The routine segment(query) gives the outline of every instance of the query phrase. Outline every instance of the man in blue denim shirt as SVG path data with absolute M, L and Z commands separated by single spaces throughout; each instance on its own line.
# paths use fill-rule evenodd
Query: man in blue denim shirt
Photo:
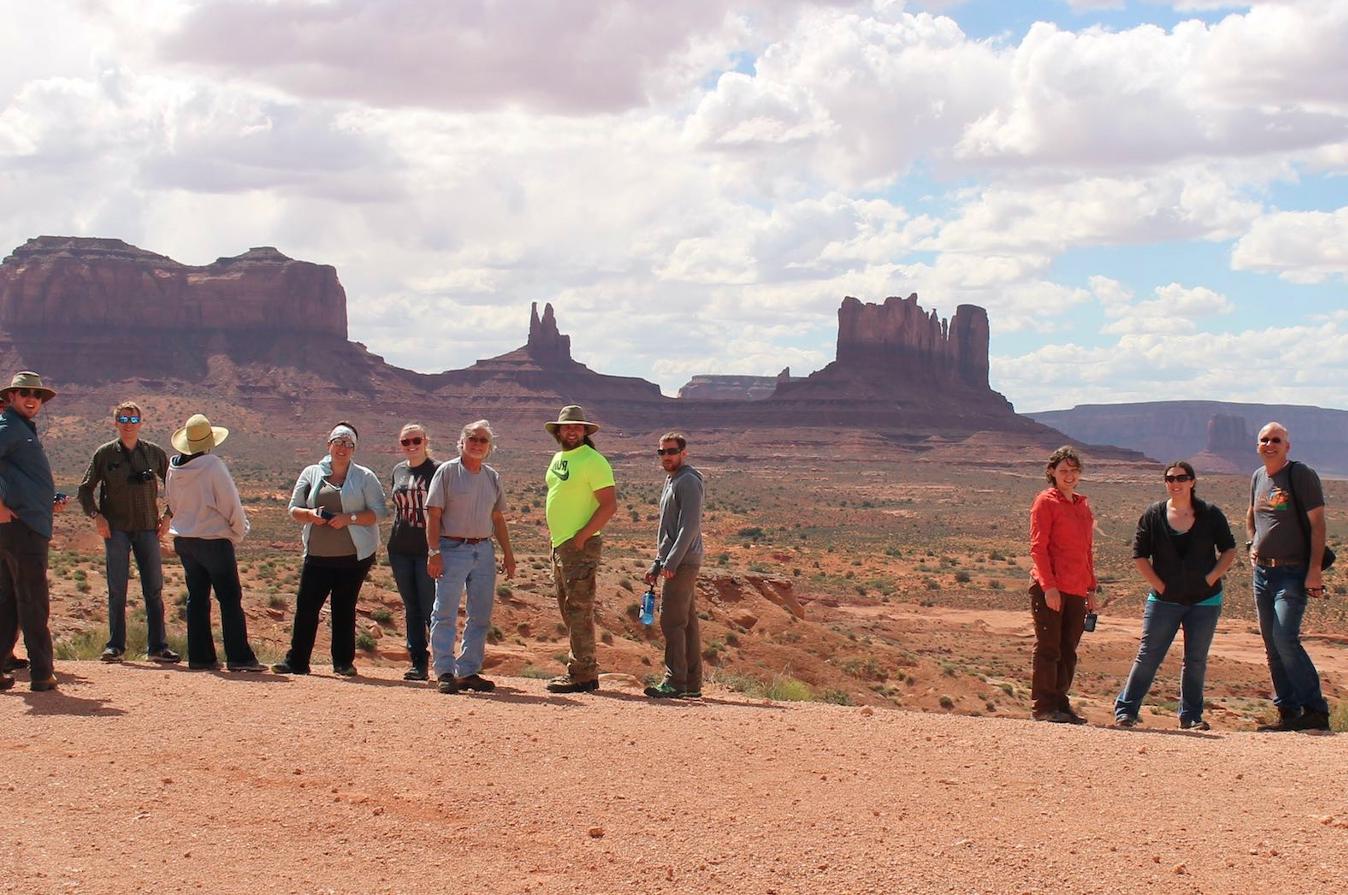
M 48 552 L 52 532 L 53 512 L 64 508 L 64 502 L 57 503 L 50 465 L 38 437 L 34 420 L 47 400 L 55 396 L 56 391 L 44 385 L 39 375 L 28 370 L 16 374 L 4 393 L 7 407 L 0 415 L 0 644 L 14 643 L 17 625 L 22 630 L 30 664 L 32 691 L 55 690 L 52 641 L 48 623 L 50 609 L 47 576 Z M 13 685 L 13 680 L 0 675 L 0 690 Z
M 1326 526 L 1323 493 L 1317 473 L 1303 464 L 1289 462 L 1290 440 L 1286 427 L 1272 421 L 1259 430 L 1257 450 L 1264 465 L 1253 473 L 1247 520 L 1254 595 L 1279 717 L 1277 722 L 1259 727 L 1259 731 L 1330 730 L 1329 711 L 1317 670 L 1301 642 L 1300 631 L 1308 597 L 1324 597 L 1321 563 L 1325 547 Z

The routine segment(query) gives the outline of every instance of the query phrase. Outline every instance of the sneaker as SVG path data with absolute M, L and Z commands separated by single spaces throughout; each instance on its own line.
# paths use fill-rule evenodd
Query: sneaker
M 1207 731 L 1211 730 L 1210 724 L 1202 719 L 1181 719 L 1180 724 L 1180 729 L 1185 730 Z
M 31 691 L 36 692 L 53 691 L 57 689 L 57 681 L 53 676 L 43 680 L 35 680 L 30 683 L 30 687 Z
M 101 661 L 107 663 L 114 663 L 121 662 L 125 651 L 111 646 L 104 649 L 99 657 Z
M 260 663 L 255 659 L 249 662 L 233 663 L 227 663 L 227 670 L 231 672 L 242 672 L 261 673 L 269 670 L 267 665 Z
M 1307 731 L 1331 731 L 1328 713 L 1307 710 L 1291 722 L 1290 730 Z
M 646 687 L 643 692 L 647 697 L 655 699 L 671 699 L 683 696 L 683 692 L 669 684 L 662 682 L 661 684 Z
M 334 665 L 333 670 L 334 674 L 345 677 L 353 677 L 357 676 L 357 671 L 354 665 L 348 664 L 346 665 Z
M 306 667 L 302 668 L 294 666 L 285 661 L 271 665 L 271 669 L 273 673 L 280 674 L 307 675 L 310 673 L 310 669 Z
M 29 668 L 31 662 L 26 658 L 16 657 L 11 655 L 2 663 L 0 663 L 0 673 L 6 673 Z
M 483 678 L 479 674 L 475 673 L 464 677 L 457 678 L 457 684 L 460 689 L 477 692 L 492 692 L 495 688 L 494 682 L 488 679 Z
M 147 660 L 164 664 L 174 664 L 181 661 L 181 656 L 166 646 L 158 650 L 147 652 Z
M 188 666 L 190 670 L 194 670 L 215 671 L 220 669 L 220 665 L 217 661 L 205 662 L 201 662 L 189 661 Z
M 446 673 L 439 676 L 438 681 L 438 689 L 441 694 L 458 694 L 461 690 L 458 680 L 453 674 Z
M 1037 722 L 1042 722 L 1062 724 L 1068 724 L 1073 723 L 1070 716 L 1067 713 L 1057 710 L 1040 713 L 1032 713 L 1032 719 Z
M 0 691 L 4 691 L 12 688 L 15 684 L 15 679 L 7 674 L 0 673 Z
M 568 676 L 562 676 L 550 680 L 546 686 L 547 691 L 554 693 L 570 693 L 591 692 L 599 690 L 599 683 L 597 679 L 586 681 L 576 681 Z
M 1130 729 L 1138 726 L 1142 723 L 1139 717 L 1127 715 L 1117 716 L 1114 721 L 1113 726 L 1122 729 Z
M 419 666 L 413 666 L 404 673 L 403 679 L 409 681 L 428 681 L 428 676 L 427 669 Z

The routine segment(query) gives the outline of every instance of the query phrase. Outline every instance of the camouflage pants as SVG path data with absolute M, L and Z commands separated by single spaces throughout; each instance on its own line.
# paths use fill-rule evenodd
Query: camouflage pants
M 554 548 L 552 557 L 554 581 L 560 613 L 569 633 L 570 649 L 568 660 L 568 677 L 577 682 L 589 682 L 597 679 L 598 671 L 595 640 L 594 613 L 596 576 L 601 557 L 602 541 L 600 535 L 588 539 L 583 549 L 577 549 L 571 539 Z

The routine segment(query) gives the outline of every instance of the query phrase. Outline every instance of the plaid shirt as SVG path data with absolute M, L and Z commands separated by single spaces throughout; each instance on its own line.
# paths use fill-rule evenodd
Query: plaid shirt
M 155 529 L 159 521 L 158 503 L 159 482 L 167 475 L 168 459 L 164 450 L 154 443 L 139 439 L 135 448 L 129 453 L 118 438 L 101 446 L 95 451 L 78 491 L 78 498 L 85 514 L 92 517 L 99 512 L 104 516 L 112 529 L 123 531 L 142 531 Z M 152 473 L 147 481 L 140 480 L 147 469 Z M 99 495 L 95 503 L 95 488 Z

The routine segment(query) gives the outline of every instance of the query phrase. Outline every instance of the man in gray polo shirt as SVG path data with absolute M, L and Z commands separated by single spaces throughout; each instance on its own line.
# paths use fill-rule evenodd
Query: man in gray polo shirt
M 495 684 L 480 675 L 494 599 L 496 564 L 491 538 L 494 534 L 501 547 L 505 576 L 512 579 L 516 567 L 505 519 L 506 501 L 499 474 L 484 462 L 493 447 L 493 432 L 487 420 L 478 420 L 463 427 L 458 444 L 460 456 L 438 466 L 428 487 L 425 503 L 428 550 L 428 574 L 436 582 L 430 636 L 434 670 L 441 693 L 457 693 L 463 690 L 490 692 Z M 457 659 L 454 653 L 459 602 L 466 589 L 467 616 Z
M 1263 465 L 1253 473 L 1247 520 L 1254 595 L 1279 717 L 1277 722 L 1259 727 L 1259 731 L 1330 730 L 1329 713 L 1318 672 L 1300 640 L 1300 629 L 1308 597 L 1324 597 L 1321 565 L 1325 547 L 1325 511 L 1322 487 L 1316 472 L 1305 464 L 1289 461 L 1290 439 L 1286 427 L 1271 421 L 1259 431 L 1257 449 Z

